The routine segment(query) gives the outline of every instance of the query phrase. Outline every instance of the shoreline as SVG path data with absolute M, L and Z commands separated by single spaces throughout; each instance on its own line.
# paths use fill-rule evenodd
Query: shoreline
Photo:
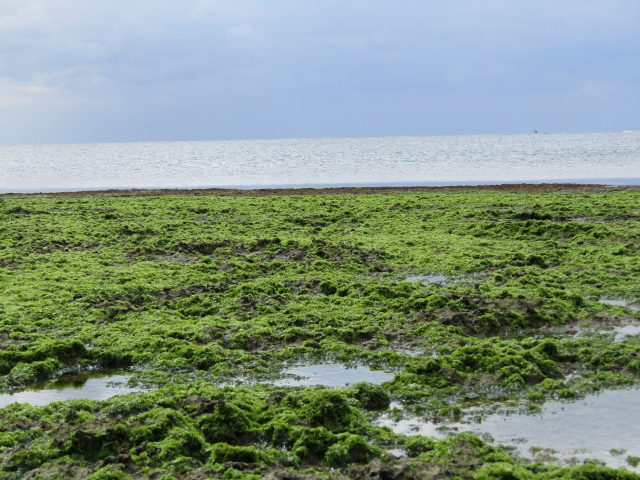
M 390 186 L 360 187 L 338 187 L 316 188 L 309 187 L 293 188 L 267 188 L 249 189 L 227 188 L 195 188 L 169 189 L 165 188 L 151 189 L 117 189 L 53 192 L 7 193 L 0 194 L 0 198 L 31 197 L 131 197 L 176 196 L 203 196 L 248 197 L 310 195 L 371 194 L 408 193 L 466 193 L 490 191 L 527 194 L 542 193 L 587 193 L 592 194 L 625 191 L 640 191 L 640 185 L 575 184 L 571 183 L 543 183 L 537 184 L 521 183 L 515 184 L 440 186 Z

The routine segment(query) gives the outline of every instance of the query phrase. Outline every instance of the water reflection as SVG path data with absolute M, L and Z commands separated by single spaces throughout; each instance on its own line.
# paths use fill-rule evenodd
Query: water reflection
M 640 325 L 628 325 L 620 327 L 614 327 L 614 331 L 616 335 L 613 342 L 620 342 L 624 340 L 629 335 L 635 335 L 640 334 Z
M 421 282 L 426 285 L 432 283 L 447 285 L 447 277 L 443 276 L 428 276 L 417 275 L 413 276 L 405 277 L 405 281 L 410 282 Z
M 480 435 L 490 435 L 496 443 L 514 448 L 522 455 L 529 458 L 541 453 L 551 454 L 557 463 L 580 462 L 590 458 L 605 462 L 608 466 L 633 468 L 626 463 L 626 456 L 640 456 L 640 445 L 637 440 L 640 436 L 640 389 L 603 392 L 598 395 L 591 395 L 580 401 L 572 403 L 547 402 L 539 414 L 527 414 L 515 412 L 489 415 L 483 418 L 473 418 L 473 413 L 461 421 L 442 425 L 417 417 L 405 417 L 399 420 L 388 414 L 383 415 L 376 421 L 380 425 L 390 427 L 394 432 L 409 435 L 422 435 L 442 438 L 460 432 L 469 432 Z
M 12 403 L 26 403 L 36 406 L 45 406 L 53 402 L 78 399 L 105 400 L 114 396 L 139 392 L 143 389 L 127 387 L 127 382 L 131 375 L 117 374 L 95 374 L 86 373 L 82 374 L 67 374 L 61 375 L 50 381 L 43 382 L 29 389 L 0 395 L 0 409 Z
M 315 386 L 319 385 L 327 387 L 338 388 L 347 387 L 362 381 L 378 385 L 382 383 L 393 379 L 394 374 L 381 371 L 374 371 L 365 366 L 360 366 L 349 368 L 342 365 L 330 364 L 319 364 L 315 365 L 300 366 L 288 369 L 282 372 L 289 377 L 275 381 L 274 384 L 278 386 Z
M 627 308 L 632 311 L 636 312 L 640 311 L 640 306 L 639 304 L 622 299 L 599 299 L 599 303 L 605 304 L 613 306 L 621 306 Z
M 640 334 L 640 324 L 630 324 L 628 325 L 611 327 L 613 326 L 598 327 L 594 329 L 590 329 L 571 333 L 570 336 L 576 338 L 591 336 L 595 334 L 615 334 L 613 341 L 616 343 L 626 340 L 627 336 Z

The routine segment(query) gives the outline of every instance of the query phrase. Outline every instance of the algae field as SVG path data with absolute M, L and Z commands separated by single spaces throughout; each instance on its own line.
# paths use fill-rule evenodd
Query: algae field
M 640 479 L 635 429 L 640 372 L 640 189 L 601 187 L 560 193 L 530 186 L 522 194 L 487 187 L 442 193 L 396 189 L 398 193 L 290 195 L 163 195 L 7 195 L 0 198 L 0 478 L 185 479 L 208 478 L 402 478 L 525 479 L 533 478 Z M 580 443 L 586 435 L 599 438 L 592 450 Z M 565 435 L 546 435 L 539 422 Z M 600 407 L 581 413 L 589 402 Z

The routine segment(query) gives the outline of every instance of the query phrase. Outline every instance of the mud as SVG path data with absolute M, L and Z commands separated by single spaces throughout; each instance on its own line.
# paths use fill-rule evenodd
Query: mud
M 422 193 L 463 193 L 485 191 L 491 191 L 528 194 L 535 193 L 608 193 L 614 191 L 639 191 L 640 187 L 636 186 L 615 186 L 592 184 L 572 184 L 552 183 L 550 184 L 511 184 L 468 186 L 426 186 L 404 187 L 346 187 L 324 188 L 294 188 L 240 189 L 213 188 L 207 189 L 153 189 L 91 190 L 87 191 L 19 194 L 12 193 L 0 194 L 0 198 L 37 196 L 56 197 L 115 196 L 122 197 L 173 196 L 212 196 L 253 197 L 295 195 L 346 194 Z

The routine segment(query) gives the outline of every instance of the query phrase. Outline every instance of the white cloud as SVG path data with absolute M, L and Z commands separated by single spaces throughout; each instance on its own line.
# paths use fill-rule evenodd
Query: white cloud
M 0 17 L 0 34 L 30 34 L 49 29 L 51 25 L 51 19 L 44 7 L 40 5 L 28 4 L 24 8 L 20 8 L 15 14 L 6 14 Z
M 40 86 L 32 85 L 20 85 L 8 79 L 0 79 L 0 107 L 7 106 L 15 107 L 16 106 L 30 106 L 40 102 L 50 100 L 53 94 L 52 89 Z

